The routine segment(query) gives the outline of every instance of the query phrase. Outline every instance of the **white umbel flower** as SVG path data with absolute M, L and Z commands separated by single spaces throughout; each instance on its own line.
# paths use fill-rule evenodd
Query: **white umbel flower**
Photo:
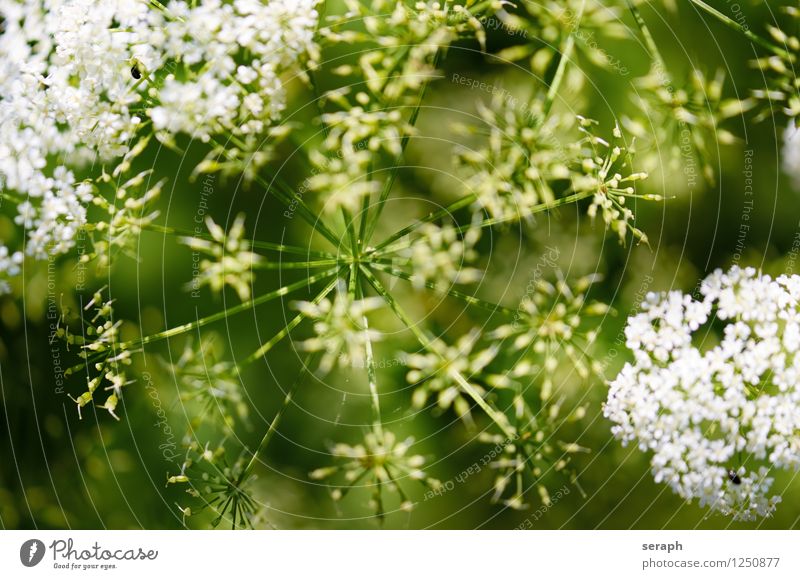
M 254 169 L 269 156 L 270 138 L 282 136 L 278 121 L 285 104 L 283 81 L 300 73 L 305 63 L 314 59 L 317 51 L 314 39 L 317 0 L 208 0 L 203 2 L 128 0 L 0 0 L 0 174 L 0 187 L 17 206 L 16 223 L 26 230 L 26 253 L 40 259 L 72 250 L 78 232 L 88 224 L 86 205 L 95 200 L 89 183 L 76 182 L 75 174 L 100 159 L 107 168 L 129 165 L 131 152 L 140 153 L 146 140 L 145 131 L 155 130 L 161 141 L 172 142 L 175 133 L 185 133 L 204 141 L 224 136 L 226 158 L 212 166 Z
M 630 319 L 626 329 L 627 344 L 634 352 L 635 362 L 626 364 L 611 386 L 603 414 L 615 423 L 612 432 L 625 443 L 636 442 L 641 450 L 653 452 L 651 463 L 656 482 L 665 482 L 684 500 L 699 499 L 701 505 L 741 521 L 771 515 L 781 498 L 771 494 L 772 472 L 777 469 L 797 470 L 800 464 L 800 402 L 798 346 L 800 342 L 800 276 L 779 276 L 776 280 L 753 269 L 732 268 L 729 272 L 715 271 L 700 285 L 701 300 L 676 292 L 648 295 L 641 312 Z M 720 340 L 705 348 L 709 336 L 706 324 L 715 318 L 725 326 Z

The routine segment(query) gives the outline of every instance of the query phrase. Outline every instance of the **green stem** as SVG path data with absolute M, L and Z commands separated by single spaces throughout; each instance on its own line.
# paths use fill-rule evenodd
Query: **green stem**
M 362 200 L 362 204 L 360 216 L 359 215 L 360 220 L 358 236 L 358 253 L 361 253 L 367 242 L 366 235 L 367 231 L 368 217 L 370 207 L 371 195 L 365 195 Z M 370 179 L 372 171 L 370 169 L 367 173 L 367 179 Z
M 0 192 L 0 200 L 5 199 L 9 200 L 10 202 L 18 205 L 24 202 L 22 198 L 14 195 L 7 192 Z
M 307 356 L 302 365 L 301 371 L 287 392 L 279 409 L 270 424 L 259 445 L 237 481 L 236 486 L 240 487 L 249 476 L 254 468 L 258 458 L 266 449 L 280 424 L 281 420 L 291 403 L 301 381 L 307 372 L 312 360 L 316 353 L 312 353 Z
M 484 300 L 449 287 L 443 287 L 433 282 L 425 282 L 424 286 L 462 300 L 469 304 L 485 309 L 494 313 L 499 312 L 511 316 L 515 316 L 515 311 L 507 307 Z M 413 283 L 413 276 L 405 272 L 380 263 L 370 263 L 370 267 L 377 269 L 383 272 Z
M 400 166 L 404 158 L 404 154 L 410 139 L 410 133 L 403 136 L 401 142 L 401 149 L 400 153 L 395 160 L 388 178 L 385 182 L 379 198 L 375 214 L 370 223 L 363 241 L 363 245 L 367 245 L 373 235 L 386 201 L 390 193 L 397 176 Z M 425 82 L 422 87 L 416 104 L 409 119 L 409 126 L 414 127 L 417 121 L 429 82 Z M 434 58 L 433 68 L 437 69 L 442 52 L 438 50 Z
M 561 83 L 564 77 L 567 65 L 570 59 L 574 45 L 574 38 L 572 34 L 568 34 L 562 44 L 560 51 L 560 58 L 559 63 L 545 99 L 543 110 L 544 117 L 548 115 L 553 105 Z
M 271 175 L 271 183 L 259 174 L 255 174 L 253 180 L 271 193 L 288 208 L 298 212 L 303 219 L 315 230 L 328 240 L 335 248 L 340 246 L 339 240 L 327 226 L 306 204 L 300 195 L 295 194 L 289 186 L 276 175 Z M 247 146 L 234 136 L 229 136 L 230 140 L 245 150 Z M 224 143 L 220 143 L 216 138 L 211 140 L 223 149 L 221 155 L 229 155 Z
M 688 0 L 693 4 L 700 9 L 711 15 L 728 27 L 740 33 L 754 43 L 775 53 L 783 57 L 790 57 L 789 53 L 782 48 L 760 37 L 739 23 L 708 4 L 702 0 Z
M 365 313 L 363 319 L 364 331 L 366 340 L 365 347 L 368 380 L 374 423 L 374 430 L 379 439 L 383 442 L 383 435 L 382 418 L 377 383 L 377 374 L 374 359 L 371 340 L 369 336 L 369 322 Z M 363 299 L 363 289 L 360 282 L 357 287 L 358 298 Z
M 306 317 L 301 313 L 296 316 L 282 329 L 272 338 L 261 346 L 254 352 L 242 361 L 242 365 L 248 365 L 260 359 L 274 347 L 279 342 L 285 337 Z M 319 304 L 330 292 L 338 284 L 338 277 L 336 277 L 325 287 L 319 295 L 312 300 L 312 303 Z M 341 275 L 343 270 L 339 270 Z
M 294 204 L 296 210 L 300 215 L 314 230 L 318 232 L 330 242 L 333 246 L 338 248 L 341 244 L 338 238 L 319 217 L 311 210 L 300 196 L 292 192 L 290 187 L 275 175 L 272 180 L 275 185 L 269 183 L 259 175 L 255 175 L 255 181 L 272 193 L 290 209 Z
M 200 319 L 154 334 L 119 344 L 119 349 L 130 349 L 173 337 L 226 318 L 226 317 L 237 314 L 297 290 L 334 275 L 339 269 L 333 268 L 298 281 L 232 307 Z
M 470 194 L 435 212 L 431 213 L 425 217 L 403 228 L 380 243 L 370 250 L 370 253 L 375 253 L 392 243 L 412 232 L 424 224 L 429 223 L 471 204 L 476 198 L 475 194 Z
M 487 219 L 477 224 L 477 226 L 483 228 L 519 220 L 543 212 L 548 211 L 594 196 L 596 191 L 590 190 L 575 193 L 548 203 L 539 204 L 523 210 L 517 213 L 513 213 L 498 217 Z M 457 232 L 462 233 L 475 226 L 471 223 L 458 227 Z
M 350 241 L 350 248 L 351 255 L 359 255 L 359 245 L 355 229 L 354 221 L 349 211 L 345 207 L 341 207 L 341 213 Z
M 433 346 L 432 341 L 405 312 L 390 293 L 386 290 L 375 276 L 366 267 L 361 266 L 362 273 L 378 294 L 383 297 L 397 316 L 415 336 L 423 348 L 445 360 L 441 353 Z M 463 392 L 469 396 L 489 417 L 501 430 L 507 436 L 513 439 L 515 435 L 505 415 L 490 406 L 477 390 L 468 382 L 460 372 L 452 371 L 448 374 L 456 382 Z
M 285 261 L 275 262 L 268 261 L 266 262 L 257 262 L 252 265 L 252 269 L 257 270 L 294 269 L 304 269 L 331 266 L 334 265 L 341 265 L 341 261 L 334 259 L 326 259 L 322 260 L 293 262 L 283 262 Z
M 313 250 L 297 246 L 254 240 L 247 240 L 252 248 L 271 250 L 279 252 L 306 256 L 335 259 L 335 255 L 328 252 Z M 194 231 L 154 224 L 145 223 L 142 227 L 143 230 L 148 230 L 165 234 L 211 240 L 213 239 L 211 235 L 207 233 L 203 233 L 199 234 Z
M 596 193 L 592 190 L 575 193 L 548 203 L 544 203 L 536 205 L 516 213 L 512 213 L 508 215 L 486 219 L 479 223 L 475 224 L 472 223 L 460 226 L 455 230 L 459 233 L 463 233 L 474 227 L 478 227 L 483 228 L 514 221 L 531 216 L 535 214 L 550 210 L 591 197 Z M 374 255 L 380 257 L 409 247 L 413 244 L 413 240 L 406 240 L 403 244 L 399 244 L 386 248 L 379 252 L 375 252 Z M 421 223 L 416 224 L 417 228 Z
M 660 65 L 667 81 L 670 80 L 667 72 L 666 63 L 660 53 L 660 52 L 648 27 L 638 8 L 632 0 L 627 0 L 628 6 L 642 34 L 647 48 L 655 62 Z

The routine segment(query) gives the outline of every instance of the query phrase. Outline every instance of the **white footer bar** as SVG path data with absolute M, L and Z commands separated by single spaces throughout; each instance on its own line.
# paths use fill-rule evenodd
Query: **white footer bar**
M 152 577 L 179 579 L 199 570 L 204 578 L 234 579 L 238 576 L 369 579 L 421 578 L 562 577 L 653 577 L 800 578 L 800 533 L 787 531 L 564 531 L 556 532 L 534 531 L 258 531 L 252 532 L 206 531 L 7 531 L 0 533 L 0 577 L 108 577 L 113 579 Z

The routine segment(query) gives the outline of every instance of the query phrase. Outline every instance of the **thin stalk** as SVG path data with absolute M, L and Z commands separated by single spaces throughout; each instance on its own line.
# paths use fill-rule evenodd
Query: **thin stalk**
M 468 205 L 475 201 L 476 197 L 473 193 L 457 200 L 446 207 L 434 212 L 419 220 L 403 228 L 381 242 L 371 249 L 370 253 L 376 252 L 412 232 L 424 224 L 432 222 Z
M 405 153 L 411 135 L 407 134 L 402 137 L 400 153 L 395 160 L 390 172 L 389 176 L 385 182 L 381 192 L 375 213 L 370 223 L 363 241 L 363 245 L 367 245 L 374 232 L 386 201 L 392 189 Z M 416 104 L 409 118 L 409 124 L 412 128 L 416 124 L 427 89 L 430 82 L 425 82 L 422 87 Z M 441 56 L 441 52 L 439 49 L 434 58 L 433 68 L 437 69 Z
M 594 196 L 595 190 L 588 190 L 575 193 L 548 203 L 539 204 L 523 210 L 517 213 L 513 213 L 498 217 L 487 219 L 477 224 L 478 227 L 483 228 L 505 223 L 516 221 L 543 212 L 548 211 Z M 457 232 L 462 233 L 467 231 L 476 225 L 470 224 L 465 224 L 456 229 Z
M 306 205 L 301 196 L 294 193 L 288 185 L 276 175 L 271 175 L 272 179 L 269 183 L 265 178 L 258 174 L 253 177 L 254 181 L 266 189 L 268 193 L 272 192 L 274 196 L 288 208 L 297 211 L 300 215 L 314 230 L 318 232 L 336 247 L 340 245 L 336 236 L 319 217 Z M 227 154 L 227 149 L 225 149 L 225 144 L 221 143 L 216 139 L 212 139 L 218 146 L 223 148 L 223 154 Z M 228 138 L 235 143 L 239 142 L 242 149 L 247 147 L 233 136 Z
M 292 192 L 290 187 L 276 176 L 273 176 L 272 183 L 268 183 L 262 176 L 256 174 L 255 179 L 257 183 L 264 187 L 269 191 L 271 190 L 279 200 L 289 207 L 296 203 L 295 209 L 300 215 L 314 230 L 319 232 L 324 237 L 335 247 L 340 247 L 340 241 L 336 236 L 321 219 L 321 218 L 312 211 L 301 197 Z M 279 190 L 274 184 L 284 190 Z
M 237 305 L 200 319 L 154 334 L 135 340 L 124 342 L 119 345 L 120 349 L 127 349 L 141 346 L 176 336 L 223 319 L 229 316 L 237 314 L 297 290 L 334 275 L 340 268 L 333 268 L 298 281 Z
M 6 199 L 12 203 L 19 205 L 23 202 L 23 198 L 0 190 L 0 200 Z
M 446 287 L 442 287 L 433 282 L 425 282 L 425 287 L 441 292 L 464 301 L 469 304 L 495 313 L 499 312 L 513 317 L 516 313 L 513 309 L 481 299 L 452 288 Z M 380 263 L 370 263 L 370 267 L 407 281 L 412 282 L 414 277 L 405 272 Z
M 664 75 L 669 79 L 666 67 L 666 63 L 663 58 L 646 23 L 639 10 L 632 0 L 627 0 L 628 6 L 641 32 L 645 42 L 645 44 L 651 56 L 661 67 Z
M 360 218 L 358 237 L 358 251 L 360 254 L 367 242 L 366 237 L 368 218 L 371 196 L 367 195 L 363 197 Z M 370 175 L 371 171 L 367 174 Z
M 248 365 L 260 359 L 285 337 L 306 317 L 301 313 L 296 316 L 282 329 L 274 336 L 241 362 L 242 365 Z M 312 303 L 319 304 L 330 292 L 338 284 L 338 277 L 332 280 L 322 291 L 319 295 L 312 300 Z
M 315 75 L 313 71 L 308 71 L 308 77 L 314 96 L 314 102 L 320 118 L 324 119 L 325 113 L 322 106 L 322 96 Z M 354 227 L 348 211 L 342 206 L 341 212 L 344 223 L 350 238 L 352 255 L 357 255 L 358 252 Z M 322 125 L 323 136 L 327 138 L 329 134 L 329 129 L 323 119 Z
M 290 405 L 302 379 L 308 371 L 309 366 L 316 353 L 312 353 L 307 356 L 302 365 L 301 371 L 287 392 L 280 407 L 250 460 L 237 481 L 235 486 L 240 487 L 252 472 L 258 458 L 266 449 L 280 424 L 285 412 Z
M 545 117 L 548 115 L 553 105 L 562 81 L 564 77 L 567 65 L 571 57 L 574 46 L 574 38 L 572 34 L 568 34 L 564 40 L 560 50 L 560 57 L 558 65 L 544 102 L 543 113 Z
M 334 259 L 337 257 L 333 254 L 328 252 L 308 249 L 303 247 L 248 239 L 248 242 L 252 248 L 271 250 L 279 252 L 307 256 Z M 172 235 L 176 235 L 186 237 L 192 237 L 209 240 L 213 239 L 211 235 L 207 233 L 203 233 L 199 234 L 195 231 L 178 228 L 164 226 L 156 224 L 144 224 L 141 229 Z
M 350 241 L 350 253 L 355 256 L 359 254 L 359 245 L 355 229 L 354 221 L 349 211 L 345 207 L 341 207 L 341 213 Z
M 369 332 L 369 323 L 365 312 L 363 315 L 364 332 L 366 341 L 365 346 L 366 362 L 371 403 L 373 415 L 375 432 L 380 440 L 384 440 L 383 435 L 382 418 L 377 383 L 377 374 L 373 355 L 372 344 Z M 359 282 L 356 289 L 359 300 L 363 298 L 363 289 Z
M 271 175 L 271 181 L 269 182 L 259 174 L 255 174 L 253 180 L 258 184 L 266 189 L 268 193 L 270 192 L 288 208 L 298 212 L 303 219 L 316 231 L 317 231 L 337 248 L 339 246 L 339 242 L 336 236 L 327 226 L 307 205 L 303 199 L 292 191 L 291 187 L 276 175 Z M 225 146 L 215 139 L 214 141 L 218 146 L 223 147 Z M 229 138 L 236 144 L 237 139 L 234 136 Z M 244 148 L 243 142 L 240 146 Z
M 471 223 L 457 227 L 455 232 L 462 233 L 473 227 L 485 228 L 500 224 L 514 221 L 531 216 L 535 214 L 550 210 L 591 197 L 596 193 L 592 190 L 575 193 L 548 203 L 538 204 L 519 212 L 503 216 L 486 219 L 479 223 L 475 224 Z M 413 244 L 413 240 L 406 240 L 403 244 L 399 244 L 386 248 L 381 251 L 374 253 L 375 256 L 382 257 L 389 253 L 395 252 L 409 247 Z
M 415 336 L 423 348 L 443 358 L 438 350 L 432 345 L 432 341 L 418 325 L 413 322 L 390 293 L 386 290 L 375 276 L 366 267 L 361 266 L 362 273 L 378 294 L 383 297 L 397 316 Z M 509 425 L 507 418 L 500 412 L 489 405 L 480 394 L 464 377 L 460 372 L 452 371 L 449 375 L 456 382 L 463 392 L 469 396 L 509 438 L 513 438 L 515 434 Z
M 728 27 L 743 35 L 752 42 L 777 54 L 786 57 L 790 56 L 788 52 L 782 48 L 760 37 L 738 22 L 719 11 L 702 0 L 688 0 L 693 4 L 700 9 L 711 15 Z
M 285 262 L 284 261 L 276 262 L 269 261 L 263 262 L 254 262 L 251 269 L 257 270 L 294 269 L 304 269 L 341 265 L 341 261 L 336 259 L 325 259 L 323 260 L 292 262 L 293 261 Z

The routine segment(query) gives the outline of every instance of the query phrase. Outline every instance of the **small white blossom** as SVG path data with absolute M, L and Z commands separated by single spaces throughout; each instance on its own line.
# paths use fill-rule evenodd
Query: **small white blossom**
M 8 248 L 4 246 L 0 246 L 0 277 L 0 295 L 10 292 L 10 289 L 6 281 L 1 278 L 4 277 L 14 277 L 20 273 L 20 266 L 23 260 L 23 254 L 20 252 L 15 252 L 10 255 Z

